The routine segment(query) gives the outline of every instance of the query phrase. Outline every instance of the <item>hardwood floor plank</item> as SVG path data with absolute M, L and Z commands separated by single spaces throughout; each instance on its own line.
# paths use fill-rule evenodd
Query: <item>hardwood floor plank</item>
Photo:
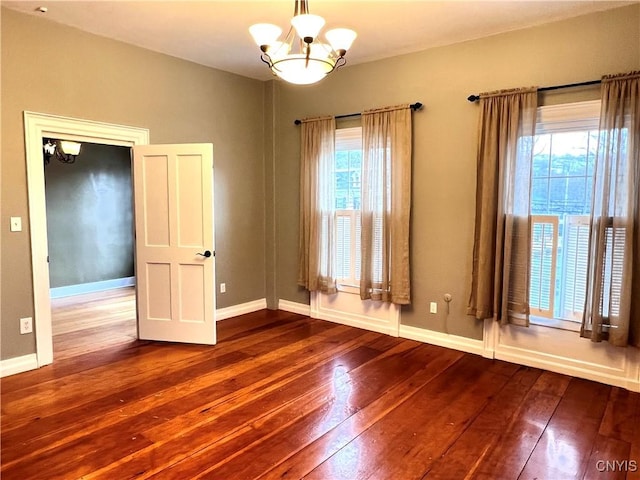
M 605 412 L 599 428 L 599 434 L 601 435 L 630 443 L 634 440 L 636 433 L 636 425 L 637 413 L 640 408 L 640 396 L 636 395 L 629 391 L 618 387 L 612 387 Z
M 318 333 L 340 327 L 318 321 L 296 323 L 292 328 L 284 327 L 284 332 L 274 329 L 271 335 L 265 335 L 261 338 L 250 337 L 245 340 L 238 340 L 242 344 L 235 344 L 231 341 L 213 349 L 197 345 L 162 344 L 165 348 L 152 350 L 146 357 L 137 357 L 129 361 L 101 366 L 89 372 L 85 371 L 78 374 L 56 379 L 3 395 L 3 412 L 12 413 L 14 421 L 22 424 L 38 417 L 40 412 L 45 406 L 49 414 L 84 403 L 87 394 L 106 395 L 138 379 L 148 377 L 153 370 L 166 374 L 177 371 L 186 373 L 194 363 L 200 362 L 203 352 L 212 351 L 211 356 L 206 358 L 214 359 L 239 347 L 245 352 L 251 351 L 254 355 L 276 349 L 280 346 L 308 338 L 311 327 L 317 329 Z M 47 400 L 45 405 L 34 400 L 36 397 Z
M 289 479 L 302 478 L 312 471 L 315 467 L 325 461 L 394 409 L 407 400 L 424 386 L 448 368 L 462 357 L 462 353 L 433 346 L 429 346 L 430 351 L 435 357 L 426 363 L 424 367 L 411 376 L 387 390 L 375 400 L 349 417 L 344 421 L 307 445 L 298 445 L 298 449 L 291 455 L 284 457 L 259 477 L 264 479 L 277 478 Z
M 97 398 L 93 401 L 46 417 L 40 420 L 41 431 L 47 434 L 44 438 L 25 437 L 24 428 L 3 433 L 3 438 L 11 444 L 21 445 L 21 449 L 15 452 L 9 448 L 4 454 L 7 461 L 21 455 L 22 448 L 28 447 L 33 456 L 45 448 L 50 448 L 56 444 L 54 438 L 63 433 L 67 441 L 72 432 L 79 432 L 84 435 L 132 414 L 130 404 L 135 412 L 155 407 L 158 411 L 156 417 L 166 418 L 165 403 L 172 399 L 171 395 L 177 391 L 184 395 L 204 388 L 208 391 L 200 392 L 200 399 L 207 399 L 209 404 L 219 398 L 217 394 L 226 390 L 216 391 L 219 381 L 229 375 L 237 375 L 273 358 L 281 364 L 293 364 L 298 356 L 307 349 L 310 354 L 315 342 L 332 341 L 333 337 L 326 338 L 320 335 L 307 338 L 305 333 L 308 327 L 300 326 L 271 339 L 278 344 L 284 343 L 291 352 L 289 357 L 284 356 L 282 351 L 273 350 L 274 343 L 267 341 L 258 342 L 263 356 L 252 362 L 243 362 L 240 369 L 226 368 L 250 357 L 246 351 L 252 345 L 242 342 L 243 351 L 231 351 L 226 353 L 221 349 L 197 363 L 190 362 L 185 368 L 172 371 L 165 371 L 160 377 L 148 372 L 152 378 L 147 381 L 130 382 L 130 387 Z M 90 414 L 102 416 L 101 422 L 93 422 L 83 425 L 76 422 L 72 424 L 71 430 L 62 431 L 63 426 L 71 424 L 70 419 Z M 337 329 L 335 335 L 349 338 L 349 335 L 364 336 L 364 332 L 351 329 L 348 336 L 335 324 L 324 331 Z M 239 395 L 241 383 L 234 378 L 229 387 L 235 395 Z M 273 365 L 265 365 L 262 371 L 257 372 L 258 378 L 265 378 L 264 369 L 273 368 Z M 293 342 L 301 338 L 306 338 L 305 342 Z M 189 403 L 179 402 L 183 407 Z M 283 342 L 283 338 L 287 338 L 290 342 Z M 258 355 L 259 351 L 255 350 L 253 354 Z
M 483 457 L 479 458 L 467 478 L 488 480 L 517 478 L 531 455 L 569 384 L 570 377 L 549 372 L 543 372 L 519 405 L 496 444 L 487 449 Z
M 35 385 L 92 369 L 107 364 L 134 358 L 152 352 L 155 347 L 151 342 L 138 340 L 130 345 L 114 345 L 60 360 L 54 359 L 54 363 L 45 367 L 0 379 L 0 390 L 6 394 L 31 387 Z
M 377 422 L 310 473 L 306 478 L 313 479 L 393 478 L 414 479 L 422 478 L 438 457 L 444 453 L 489 399 L 503 387 L 509 377 L 489 371 L 492 361 L 481 358 L 464 357 L 423 387 L 413 396 Z
M 305 395 L 286 407 L 292 413 L 274 412 L 271 421 L 280 417 L 293 418 L 293 422 L 278 427 L 270 421 L 260 425 L 260 430 L 253 433 L 248 445 L 244 439 L 232 443 L 232 452 L 242 452 L 242 457 L 236 454 L 233 459 L 222 457 L 223 462 L 215 467 L 211 465 L 209 450 L 214 450 L 216 446 L 200 451 L 169 470 L 174 478 L 198 478 L 202 476 L 216 478 L 230 478 L 234 475 L 240 478 L 256 478 L 264 474 L 274 466 L 274 459 L 286 457 L 312 443 L 350 418 L 357 412 L 363 411 L 377 399 L 384 396 L 398 385 L 425 369 L 429 369 L 440 354 L 433 349 L 425 346 L 418 346 L 408 351 L 391 350 L 389 354 L 377 357 L 352 371 L 348 376 L 335 369 L 332 376 L 316 397 L 320 402 L 315 409 L 305 414 L 301 412 L 313 403 Z M 439 362 L 436 368 L 441 369 L 451 361 Z M 252 457 L 252 462 L 246 463 L 244 456 Z
M 588 460 L 583 480 L 625 480 L 627 471 L 630 467 L 626 463 L 630 453 L 630 443 L 614 438 L 601 435 L 597 435 L 594 447 Z
M 209 478 L 217 480 L 284 479 L 358 480 L 367 478 L 388 480 L 481 478 L 499 480 L 540 478 L 545 480 L 621 478 L 640 480 L 640 395 L 617 388 L 332 323 L 286 312 L 265 310 L 218 322 L 218 345 L 208 346 L 139 341 L 132 338 L 131 303 L 122 291 L 74 299 L 63 299 L 56 307 L 66 333 L 54 336 L 54 365 L 1 379 L 0 475 L 2 479 L 39 480 L 175 478 L 182 480 Z M 602 460 L 611 462 L 607 471 L 602 471 Z
M 283 376 L 279 383 L 272 382 L 268 387 L 254 388 L 253 396 L 244 392 L 230 401 L 190 412 L 173 422 L 164 422 L 144 432 L 146 436 L 157 439 L 153 446 L 126 459 L 118 465 L 114 465 L 120 478 L 145 478 L 157 472 L 167 475 L 166 468 L 195 453 L 204 451 L 209 445 L 216 443 L 220 448 L 207 457 L 207 462 L 213 463 L 216 457 L 226 458 L 236 450 L 235 443 L 231 451 L 227 450 L 230 441 L 236 438 L 254 437 L 267 416 L 273 411 L 285 407 L 299 397 L 306 395 L 316 398 L 321 402 L 326 401 L 326 393 L 316 392 L 330 382 L 333 377 L 336 366 L 350 369 L 369 358 L 382 355 L 381 351 L 361 346 L 346 352 L 342 349 L 333 349 L 326 357 L 326 361 L 315 361 L 316 366 L 311 368 L 307 364 L 293 374 Z M 105 469 L 88 478 L 112 478 L 114 473 Z M 312 401 L 302 402 L 302 408 L 307 411 L 318 407 Z M 276 415 L 276 422 L 288 422 L 290 415 Z M 189 418 L 189 422 L 184 422 L 184 418 Z
M 82 389 L 85 394 L 79 398 L 85 398 L 90 391 L 86 378 L 95 378 L 98 383 L 104 383 L 103 375 L 120 377 L 124 383 L 136 383 L 136 376 L 129 374 L 131 366 L 140 364 L 146 368 L 136 367 L 135 372 L 148 375 L 152 374 L 152 365 L 144 354 L 160 358 L 152 360 L 159 363 L 159 368 L 165 373 L 172 371 L 166 366 L 171 359 L 170 354 L 177 356 L 181 361 L 170 364 L 171 368 L 177 369 L 198 361 L 201 354 L 207 354 L 206 358 L 211 358 L 223 355 L 235 349 L 242 350 L 254 343 L 263 343 L 276 336 L 283 335 L 296 329 L 301 329 L 303 321 L 291 322 L 274 328 L 258 337 L 250 336 L 244 339 L 238 339 L 227 342 L 213 350 L 209 347 L 194 345 L 168 344 L 150 344 L 143 352 L 127 361 L 118 357 L 111 361 L 109 357 L 103 358 L 104 364 L 94 362 L 95 369 L 88 371 L 81 367 L 74 367 L 64 362 L 58 376 L 50 376 L 58 373 L 57 366 L 51 366 L 27 374 L 40 375 L 46 371 L 46 376 L 40 376 L 43 380 L 39 383 L 31 377 L 26 385 L 21 385 L 24 391 L 9 395 L 3 391 L 3 409 L 13 397 L 20 400 L 24 408 L 32 407 L 32 418 L 40 418 L 39 412 L 43 409 L 39 402 L 29 402 L 29 393 L 34 385 L 49 389 L 54 393 L 67 383 L 82 385 Z M 80 359 L 83 363 L 88 359 L 83 355 Z M 12 388 L 10 392 L 15 392 L 21 389 Z M 53 411 L 48 409 L 47 413 L 51 415 Z M 306 334 L 300 333 L 301 338 Z M 11 418 L 15 422 L 17 418 Z
M 631 402 L 635 397 L 635 409 L 633 414 L 630 418 L 629 422 L 633 429 L 629 438 L 630 444 L 630 449 L 629 460 L 633 462 L 628 471 L 627 472 L 627 480 L 640 480 L 640 394 L 636 393 L 631 393 Z
M 87 328 L 98 327 L 108 327 L 119 322 L 127 322 L 135 338 L 135 320 L 136 316 L 135 287 L 127 287 L 110 290 L 55 299 L 51 299 L 52 315 L 52 331 L 54 336 L 76 332 L 84 332 Z
M 451 447 L 438 459 L 427 473 L 426 477 L 430 479 L 461 479 L 470 476 L 481 462 L 500 442 L 513 419 L 518 413 L 525 398 L 542 373 L 540 370 L 520 367 L 510 379 L 503 389 L 495 395 L 485 408 L 481 410 L 470 426 L 462 433 Z
M 546 478 L 563 479 L 582 478 L 585 474 L 589 457 L 605 410 L 611 387 L 579 379 L 573 378 L 570 383 L 558 406 L 521 474 L 521 478 Z

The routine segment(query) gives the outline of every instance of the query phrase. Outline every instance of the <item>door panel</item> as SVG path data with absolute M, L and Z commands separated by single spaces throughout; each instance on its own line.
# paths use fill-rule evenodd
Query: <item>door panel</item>
M 134 147 L 133 151 L 136 230 L 136 258 L 139 338 L 143 339 L 203 344 L 216 344 L 215 320 L 214 256 L 206 257 L 202 253 L 214 250 L 213 195 L 213 157 L 211 144 L 186 144 L 182 145 L 147 145 Z

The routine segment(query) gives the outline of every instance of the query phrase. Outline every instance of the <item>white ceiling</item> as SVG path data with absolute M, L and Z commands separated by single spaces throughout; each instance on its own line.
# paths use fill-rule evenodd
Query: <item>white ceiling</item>
M 43 0 L 39 2 L 27 1 L 2 1 L 3 6 L 44 18 L 102 36 L 115 39 L 219 69 L 262 80 L 271 78 L 269 71 L 259 59 L 259 50 L 248 33 L 248 26 L 263 22 L 278 24 L 285 30 L 293 13 L 294 0 L 250 1 L 241 0 L 213 1 L 59 1 Z M 309 0 L 310 12 L 324 17 L 327 22 L 325 29 L 343 26 L 357 30 L 358 37 L 347 55 L 348 65 L 366 62 L 443 45 L 455 43 L 639 2 L 640 0 L 626 1 L 528 1 L 522 0 L 500 1 L 424 1 Z M 47 14 L 36 11 L 40 5 L 48 8 Z

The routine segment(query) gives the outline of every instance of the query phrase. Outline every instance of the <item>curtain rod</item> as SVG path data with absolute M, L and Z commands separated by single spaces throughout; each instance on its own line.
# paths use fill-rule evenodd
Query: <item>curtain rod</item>
M 359 116 L 362 114 L 360 113 L 350 113 L 352 114 L 348 114 L 338 115 L 334 117 L 337 119 L 346 118 L 355 116 Z M 422 108 L 423 104 L 419 102 L 417 102 L 413 104 L 409 104 L 412 111 L 416 111 Z M 299 125 L 302 124 L 302 120 L 296 119 L 294 122 L 295 125 Z
M 591 80 L 593 81 L 588 81 L 576 83 L 560 85 L 539 88 L 538 91 L 547 91 L 567 88 L 585 86 L 600 84 L 602 80 Z M 480 99 L 480 95 L 476 94 L 477 95 L 471 95 L 466 99 L 470 102 L 474 102 Z

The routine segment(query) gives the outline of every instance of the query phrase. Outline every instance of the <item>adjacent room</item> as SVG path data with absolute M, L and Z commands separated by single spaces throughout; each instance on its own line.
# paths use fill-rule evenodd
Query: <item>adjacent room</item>
M 0 476 L 4 479 L 176 478 L 249 479 L 640 479 L 640 1 L 338 1 L 328 0 L 224 1 L 1 1 L 1 127 L 0 378 L 1 430 Z

